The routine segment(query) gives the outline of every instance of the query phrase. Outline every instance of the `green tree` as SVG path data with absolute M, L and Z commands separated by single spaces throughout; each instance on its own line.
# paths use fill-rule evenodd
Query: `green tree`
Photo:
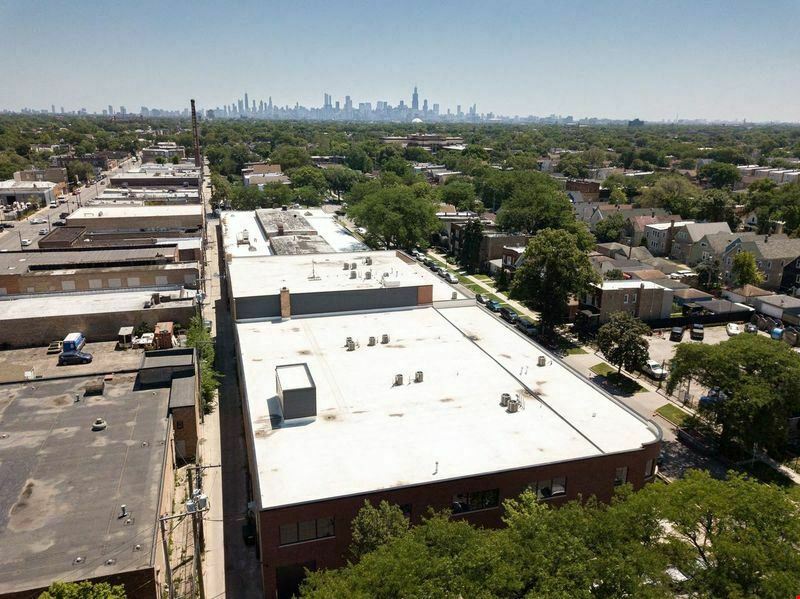
M 202 407 L 205 414 L 210 413 L 213 409 L 213 402 L 214 394 L 219 386 L 219 380 L 222 375 L 214 369 L 215 354 L 214 341 L 204 325 L 202 318 L 197 314 L 190 321 L 186 334 L 186 342 L 187 346 L 196 348 L 200 363 L 199 364 Z
M 717 345 L 697 344 L 679 344 L 671 364 L 671 371 L 667 387 L 670 392 L 684 381 L 694 380 L 709 388 L 720 387 L 725 395 L 719 399 L 700 403 L 700 413 L 718 427 L 721 448 L 727 452 L 736 442 L 749 451 L 755 444 L 771 452 L 781 452 L 787 445 L 788 419 L 800 413 L 800 356 L 785 344 L 776 342 L 764 336 L 740 335 Z
M 236 210 L 252 210 L 264 207 L 264 197 L 262 193 L 256 185 L 243 186 L 241 185 L 231 186 L 229 194 L 231 207 Z
M 76 179 L 87 183 L 94 175 L 94 167 L 90 164 L 86 162 L 77 160 L 73 160 L 67 163 L 67 174 L 68 178 L 71 183 L 76 181 Z
M 605 358 L 612 364 L 618 367 L 618 374 L 624 366 L 630 372 L 642 369 L 649 356 L 649 344 L 646 337 L 650 332 L 650 328 L 639 319 L 627 312 L 618 312 L 612 314 L 609 321 L 598 329 L 596 340 L 598 347 Z
M 374 168 L 374 164 L 372 159 L 363 148 L 358 147 L 354 147 L 346 154 L 345 163 L 352 169 L 366 173 L 371 172 Z
M 179 156 L 175 155 L 171 157 L 171 163 L 176 165 L 180 163 L 180 159 Z
M 545 229 L 540 231 L 531 239 L 525 252 L 525 261 L 516 271 L 511 287 L 511 297 L 520 300 L 531 309 L 541 312 L 541 322 L 544 328 L 551 331 L 555 325 L 563 321 L 567 313 L 568 300 L 571 296 L 578 295 L 588 290 L 590 284 L 599 280 L 584 250 L 580 249 L 577 237 L 568 231 L 557 229 Z
M 318 206 L 322 203 L 323 195 L 319 190 L 311 186 L 304 186 L 293 189 L 295 201 L 300 204 L 306 206 Z
M 350 552 L 354 559 L 358 560 L 364 555 L 392 541 L 401 537 L 408 532 L 410 523 L 398 506 L 390 504 L 384 500 L 379 503 L 377 507 L 365 500 L 364 505 L 353 520 L 351 525 L 352 531 Z
M 288 145 L 280 145 L 271 153 L 270 158 L 271 162 L 277 164 L 281 165 L 282 170 L 287 171 L 310 165 L 311 159 L 309 154 L 305 148 Z
M 210 177 L 211 179 L 212 192 L 211 201 L 212 205 L 217 206 L 224 204 L 228 201 L 231 195 L 231 186 L 229 181 L 224 177 L 212 172 Z
M 731 269 L 735 285 L 740 287 L 747 284 L 758 285 L 762 283 L 764 279 L 763 275 L 759 270 L 756 263 L 755 256 L 749 252 L 743 251 L 735 255 Z
M 610 215 L 599 222 L 595 226 L 595 233 L 598 242 L 618 242 L 624 233 L 625 227 L 625 217 L 620 212 L 615 212 Z
M 707 191 L 702 194 L 696 215 L 698 219 L 710 222 L 727 222 L 732 230 L 736 230 L 739 223 L 739 219 L 735 212 L 736 203 L 730 191 L 721 189 L 712 189 Z
M 696 213 L 701 196 L 702 190 L 684 177 L 679 175 L 675 175 L 660 178 L 651 186 L 643 189 L 638 201 L 642 206 L 663 208 L 673 214 L 680 215 L 684 218 L 692 218 Z
M 441 200 L 444 203 L 453 205 L 460 211 L 470 211 L 474 210 L 477 198 L 474 187 L 469 181 L 461 180 L 456 179 L 448 182 L 443 186 L 439 188 Z
M 375 239 L 389 247 L 397 247 L 411 249 L 419 245 L 427 245 L 431 234 L 437 229 L 436 206 L 426 197 L 418 197 L 410 187 L 400 185 L 382 188 L 368 195 L 356 205 L 350 208 L 350 216 L 359 224 L 367 229 L 369 237 Z
M 610 190 L 609 199 L 610 203 L 617 205 L 626 203 L 627 199 L 625 192 L 621 187 L 615 187 Z
M 116 585 L 112 586 L 107 583 L 94 583 L 87 581 L 80 582 L 53 582 L 48 589 L 39 595 L 38 599 L 126 599 L 127 596 L 123 585 Z
M 719 189 L 727 188 L 731 188 L 741 179 L 741 175 L 735 165 L 724 162 L 717 162 L 716 161 L 703 165 L 698 170 L 698 178 L 702 181 L 706 181 L 712 186 Z
M 604 277 L 605 280 L 624 280 L 624 274 L 622 270 L 616 268 L 606 271 Z
M 483 238 L 483 226 L 480 220 L 476 218 L 468 222 L 464 228 L 464 237 L 459 257 L 459 261 L 469 273 L 474 273 L 480 268 L 480 249 Z
M 497 224 L 503 231 L 525 231 L 533 233 L 546 228 L 564 228 L 575 221 L 574 212 L 567 196 L 550 177 L 541 173 L 527 172 L 517 174 L 512 187 L 511 196 L 504 200 L 502 207 L 497 215 Z
M 722 267 L 719 259 L 712 257 L 702 261 L 696 265 L 695 269 L 698 275 L 698 282 L 702 289 L 706 291 L 712 291 L 721 287 L 722 279 Z
M 310 187 L 321 193 L 328 189 L 328 183 L 323 170 L 310 166 L 305 166 L 293 170 L 288 173 L 294 188 Z
M 345 167 L 337 166 L 323 170 L 324 175 L 329 187 L 337 196 L 341 200 L 342 194 L 347 192 L 359 181 L 360 177 L 356 171 Z
M 268 183 L 270 184 L 265 184 L 261 193 L 262 198 L 262 205 L 266 207 L 272 207 L 286 205 L 290 203 L 292 198 L 292 190 L 286 185 L 278 183 Z

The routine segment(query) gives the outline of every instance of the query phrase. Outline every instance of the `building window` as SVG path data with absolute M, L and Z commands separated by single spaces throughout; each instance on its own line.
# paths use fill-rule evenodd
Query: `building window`
M 480 491 L 468 493 L 457 494 L 453 496 L 452 510 L 454 514 L 469 512 L 494 508 L 499 505 L 499 489 L 491 489 L 493 490 Z
M 655 472 L 655 459 L 650 459 L 646 461 L 645 472 L 645 479 L 650 478 L 654 476 Z
M 631 303 L 636 303 L 637 299 L 637 293 L 633 293 L 632 296 Z
M 130 287 L 136 287 L 140 286 L 140 278 L 138 277 L 128 277 L 127 280 L 127 286 Z
M 182 420 L 178 420 L 175 424 L 176 424 L 176 429 L 181 430 L 179 429 L 183 429 L 184 424 Z
M 88 284 L 89 282 L 89 288 L 92 289 L 101 289 L 102 287 L 102 281 L 99 279 L 89 279 Z
M 800 258 L 798 258 L 796 262 L 796 268 L 800 269 Z
M 628 303 L 628 299 L 629 299 L 627 292 L 625 295 L 624 293 L 624 298 L 623 303 L 626 304 Z
M 800 284 L 800 275 L 796 275 L 796 284 Z
M 615 471 L 614 485 L 617 486 L 625 484 L 627 481 L 627 475 L 628 467 L 618 467 Z
M 535 490 L 538 499 L 543 500 L 564 495 L 566 494 L 566 477 L 553 477 L 555 478 L 538 481 L 530 486 L 531 490 Z
M 111 278 L 108 280 L 108 284 L 110 288 L 119 288 L 122 286 L 120 278 Z
M 75 281 L 69 280 L 64 280 L 66 281 L 62 281 L 62 290 L 65 291 L 74 291 L 76 288 Z
M 284 524 L 279 527 L 279 543 L 281 546 L 334 536 L 334 518 L 318 518 L 318 519 L 294 523 Z
M 399 507 L 403 514 L 406 518 L 410 519 L 412 515 L 412 504 L 408 503 L 404 504 L 401 504 Z
M 156 275 L 155 280 L 156 285 L 163 286 L 167 285 L 168 283 L 168 278 L 165 276 L 157 276 Z

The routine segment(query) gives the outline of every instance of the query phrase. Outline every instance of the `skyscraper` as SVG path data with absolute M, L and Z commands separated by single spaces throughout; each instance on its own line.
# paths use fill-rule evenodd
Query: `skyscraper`
M 244 102 L 245 112 L 248 112 L 249 110 L 248 98 L 248 94 L 246 91 L 244 94 Z
M 412 110 L 416 111 L 419 110 L 419 99 L 417 87 L 415 85 L 414 90 L 412 96 Z
M 114 115 L 114 111 L 112 105 L 109 104 L 108 107 L 108 113 L 111 117 L 112 116 Z

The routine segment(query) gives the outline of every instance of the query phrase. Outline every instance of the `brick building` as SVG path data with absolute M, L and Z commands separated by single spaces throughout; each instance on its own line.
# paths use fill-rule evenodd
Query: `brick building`
M 645 321 L 666 318 L 670 317 L 674 294 L 673 290 L 648 280 L 618 280 L 614 281 L 604 281 L 600 284 L 593 284 L 591 291 L 587 292 L 580 300 L 581 307 L 588 309 L 596 315 L 600 325 L 609 320 L 611 315 L 617 312 L 627 312 Z

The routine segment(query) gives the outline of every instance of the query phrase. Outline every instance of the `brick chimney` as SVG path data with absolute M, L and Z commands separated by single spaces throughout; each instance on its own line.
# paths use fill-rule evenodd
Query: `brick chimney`
M 282 287 L 280 291 L 280 310 L 281 318 L 291 318 L 291 308 L 290 293 L 288 287 Z

